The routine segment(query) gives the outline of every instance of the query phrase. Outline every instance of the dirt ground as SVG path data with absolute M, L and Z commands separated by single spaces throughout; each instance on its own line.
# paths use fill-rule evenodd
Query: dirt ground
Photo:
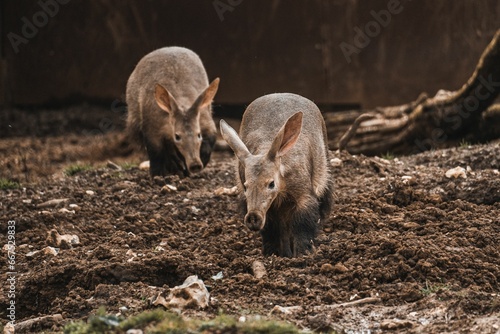
M 212 299 L 206 310 L 183 310 L 185 317 L 210 318 L 222 312 L 240 317 L 260 316 L 289 321 L 301 328 L 319 332 L 335 330 L 341 333 L 500 333 L 500 142 L 440 150 L 390 160 L 330 152 L 335 186 L 335 206 L 329 218 L 322 222 L 314 253 L 294 259 L 261 256 L 261 237 L 244 227 L 237 209 L 235 196 L 214 194 L 217 188 L 235 186 L 234 162 L 230 152 L 217 152 L 204 172 L 186 180 L 173 177 L 151 180 L 147 172 L 135 166 L 145 157 L 120 144 L 121 133 L 111 131 L 100 135 L 65 134 L 22 137 L 16 136 L 0 139 L 0 177 L 20 182 L 19 189 L 0 190 L 1 244 L 7 244 L 7 221 L 15 220 L 16 323 L 43 315 L 62 314 L 63 320 L 30 331 L 59 330 L 70 320 L 85 319 L 103 305 L 109 313 L 133 314 L 155 307 L 150 304 L 156 296 L 180 284 L 190 275 L 198 275 L 208 287 Z M 55 244 L 55 233 L 78 235 L 80 244 L 72 246 L 63 243 L 57 255 L 44 252 L 32 253 Z M 7 323 L 7 289 L 4 282 L 0 306 L 1 322 Z M 264 264 L 267 274 L 259 280 L 252 274 L 252 263 L 257 260 Z M 62 171 L 78 163 L 91 164 L 91 168 L 68 176 Z M 444 173 L 454 167 L 466 168 L 466 178 L 447 178 Z M 7 252 L 4 246 L 0 266 L 7 269 Z M 117 170 L 107 165 L 109 159 L 125 168 Z M 58 204 L 41 204 L 53 199 L 66 199 Z M 164 184 L 174 186 L 175 190 L 161 191 Z M 0 276 L 3 283 L 8 277 L 4 268 Z M 223 279 L 213 279 L 220 271 Z

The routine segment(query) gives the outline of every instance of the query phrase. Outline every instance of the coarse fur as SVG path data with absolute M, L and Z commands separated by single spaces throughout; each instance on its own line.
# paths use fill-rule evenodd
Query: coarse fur
M 152 176 L 158 175 L 175 174 L 186 176 L 198 171 L 208 164 L 216 138 L 216 129 L 212 116 L 211 101 L 218 87 L 218 78 L 209 85 L 207 74 L 199 57 L 191 50 L 180 47 L 165 47 L 154 51 L 148 54 L 141 59 L 127 81 L 126 98 L 128 108 L 127 129 L 129 137 L 134 141 L 145 145 L 150 161 L 150 172 Z M 174 139 L 177 134 L 182 135 L 183 145 Z M 201 132 L 201 139 L 197 137 Z
M 221 132 L 223 137 L 229 144 L 238 158 L 237 178 L 241 194 L 241 206 L 245 215 L 245 223 L 249 228 L 260 231 L 263 239 L 263 255 L 274 254 L 287 257 L 295 257 L 311 250 L 318 230 L 318 222 L 329 215 L 332 204 L 332 181 L 329 168 L 326 128 L 321 112 L 313 102 L 298 95 L 287 93 L 265 95 L 252 102 L 245 111 L 238 134 L 221 120 Z

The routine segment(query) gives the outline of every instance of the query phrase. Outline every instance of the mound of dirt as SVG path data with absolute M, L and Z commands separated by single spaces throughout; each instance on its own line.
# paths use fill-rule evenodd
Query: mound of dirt
M 391 160 L 331 153 L 331 166 L 335 180 L 335 206 L 329 218 L 321 223 L 321 231 L 312 254 L 293 259 L 261 256 L 261 237 L 246 228 L 237 209 L 236 197 L 216 192 L 219 187 L 232 188 L 235 184 L 234 160 L 229 152 L 217 152 L 206 170 L 191 178 L 170 177 L 150 179 L 147 171 L 135 167 L 118 170 L 105 164 L 108 158 L 116 162 L 140 162 L 140 154 L 123 156 L 123 150 L 103 151 L 112 142 L 119 143 L 119 134 L 109 133 L 101 137 L 73 136 L 41 138 L 5 139 L 0 141 L 2 176 L 22 182 L 19 189 L 1 190 L 1 244 L 7 244 L 7 221 L 15 221 L 16 322 L 44 315 L 63 314 L 57 328 L 71 320 L 85 318 L 104 305 L 109 313 L 134 313 L 153 308 L 152 301 L 159 295 L 180 284 L 189 276 L 196 275 L 204 281 L 211 295 L 210 305 L 204 310 L 184 310 L 186 317 L 212 318 L 221 311 L 234 315 L 259 315 L 287 320 L 302 328 L 318 331 L 334 330 L 352 333 L 374 333 L 390 330 L 400 333 L 434 333 L 453 332 L 498 333 L 500 326 L 500 153 L 499 143 L 435 151 Z M 93 167 L 69 177 L 61 171 L 76 160 L 90 163 Z M 466 178 L 445 177 L 446 170 L 463 166 Z M 253 275 L 252 264 L 260 260 L 267 274 L 259 279 Z M 58 242 L 58 235 L 77 235 L 78 241 Z M 7 268 L 7 250 L 5 246 L 0 261 L 2 268 Z M 9 299 L 1 298 L 2 314 L 7 310 Z M 0 276 L 5 283 L 9 275 L 4 269 Z M 57 255 L 47 246 L 58 249 Z M 2 324 L 9 319 L 2 315 Z

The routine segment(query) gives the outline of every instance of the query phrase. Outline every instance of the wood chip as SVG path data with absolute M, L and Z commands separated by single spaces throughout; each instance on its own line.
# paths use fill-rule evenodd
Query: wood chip
M 267 273 L 265 267 L 263 263 L 259 261 L 254 261 L 252 264 L 252 269 L 254 276 L 258 279 L 260 279 L 266 275 L 267 275 Z

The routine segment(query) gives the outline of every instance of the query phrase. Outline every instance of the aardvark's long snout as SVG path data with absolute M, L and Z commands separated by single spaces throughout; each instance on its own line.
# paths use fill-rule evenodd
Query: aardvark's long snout
M 257 231 L 261 230 L 264 226 L 265 222 L 265 216 L 257 212 L 253 211 L 254 212 L 249 212 L 245 217 L 245 224 L 250 230 Z

